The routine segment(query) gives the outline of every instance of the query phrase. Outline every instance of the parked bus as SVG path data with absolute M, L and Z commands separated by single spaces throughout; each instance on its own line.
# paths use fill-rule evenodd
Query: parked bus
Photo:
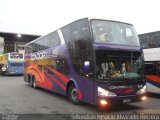
M 144 75 L 143 70 L 143 63 L 142 50 L 140 46 L 138 37 L 133 27 L 131 24 L 113 21 L 97 19 L 93 19 L 83 18 L 85 19 L 80 19 L 65 26 L 45 36 L 39 38 L 25 45 L 25 71 L 24 80 L 28 83 L 34 88 L 39 87 L 64 95 L 68 96 L 72 103 L 77 104 L 83 101 L 92 104 L 105 106 L 118 103 L 128 103 L 142 101 L 146 99 L 145 93 L 146 89 L 145 81 L 143 79 Z
M 24 73 L 24 55 L 21 53 L 13 52 L 11 52 L 0 56 L 0 73 L 4 75 L 20 75 Z
M 147 92 L 154 93 L 160 93 L 160 31 L 155 32 L 147 33 L 139 35 L 141 45 L 143 48 L 145 63 L 145 76 L 147 83 Z

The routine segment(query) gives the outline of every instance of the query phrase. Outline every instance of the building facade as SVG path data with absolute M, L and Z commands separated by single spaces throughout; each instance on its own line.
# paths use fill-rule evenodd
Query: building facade
M 37 38 L 41 36 L 35 35 L 19 34 L 14 33 L 10 33 L 0 32 L 0 54 L 4 54 L 10 52 L 23 52 L 24 50 L 24 45 L 29 42 L 36 39 Z

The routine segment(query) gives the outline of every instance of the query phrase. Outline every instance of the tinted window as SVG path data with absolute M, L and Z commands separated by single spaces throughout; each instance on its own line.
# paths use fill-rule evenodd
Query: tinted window
M 67 65 L 67 62 L 64 60 L 57 60 L 55 66 L 54 66 L 56 70 L 63 74 L 64 74 L 68 75 L 69 73 L 69 69 Z
M 99 20 L 92 20 L 91 23 L 94 39 L 94 40 L 96 43 L 111 44 L 127 45 L 134 46 L 140 46 L 138 37 L 133 26 L 132 25 L 118 22 L 111 21 Z
M 66 40 L 67 45 L 72 61 L 74 68 L 77 73 L 81 75 L 85 72 L 83 72 L 83 67 L 84 61 L 91 61 L 92 53 L 91 48 L 92 50 L 92 41 L 91 41 L 89 25 L 88 19 L 83 19 L 76 21 L 69 25 L 62 28 L 62 32 L 64 36 L 65 42 Z
M 62 59 L 61 60 L 59 59 L 57 60 L 51 61 L 54 63 L 51 65 L 46 65 L 51 68 L 52 68 L 52 69 L 57 71 L 65 75 L 68 75 L 69 74 L 69 70 L 68 65 L 66 61 Z M 45 68 L 44 67 L 45 72 L 49 73 L 54 75 L 54 73 Z
M 27 46 L 26 45 L 25 51 L 26 49 L 26 53 L 30 53 L 31 51 L 34 52 L 35 52 L 49 48 L 54 47 L 60 44 L 60 40 L 59 36 L 57 32 L 53 32 L 43 37 L 39 38 L 38 39 Z
M 61 29 L 63 36 L 66 42 L 69 42 L 71 40 L 70 35 L 71 28 L 71 24 L 70 24 L 66 26 Z
M 145 64 L 145 71 L 146 75 L 159 75 L 160 73 L 160 62 L 148 62 L 146 63 Z
M 13 59 L 22 59 L 23 58 L 23 54 L 19 53 L 10 53 L 10 58 Z
M 11 66 L 23 66 L 23 63 L 10 63 Z
M 152 35 L 151 36 L 150 49 L 151 47 L 154 48 L 160 47 L 160 33 L 156 33 Z
M 25 46 L 25 52 L 26 54 L 30 54 L 32 51 L 32 47 L 30 45 L 26 45 L 28 46 Z
M 140 42 L 141 47 L 144 48 L 148 48 L 149 46 L 150 36 L 148 35 L 141 35 L 143 36 L 139 36 Z
M 155 48 L 160 47 L 160 32 L 155 32 L 153 33 L 148 33 L 140 35 L 139 34 L 140 43 L 143 48 Z

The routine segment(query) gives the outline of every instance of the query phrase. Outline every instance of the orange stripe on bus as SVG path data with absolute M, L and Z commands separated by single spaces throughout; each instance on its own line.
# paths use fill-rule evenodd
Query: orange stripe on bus
M 160 77 L 159 77 L 155 75 L 145 75 L 145 77 L 153 81 L 160 83 Z
M 42 82 L 38 82 L 37 84 L 42 87 L 50 90 L 52 89 L 54 85 L 53 86 L 53 82 L 51 82 L 47 77 L 43 78 L 46 80 Z
M 47 66 L 44 67 L 46 67 L 54 73 L 61 79 L 63 80 L 63 82 L 67 83 L 68 82 L 68 78 L 61 73 Z
M 56 79 L 52 76 L 49 74 L 48 75 L 50 78 L 51 76 L 51 79 L 57 83 L 63 90 L 66 90 L 66 87 L 62 84 Z

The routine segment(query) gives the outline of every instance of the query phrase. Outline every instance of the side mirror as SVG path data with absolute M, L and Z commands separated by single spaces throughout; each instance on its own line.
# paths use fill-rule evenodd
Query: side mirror
M 90 62 L 88 61 L 84 61 L 84 71 L 85 73 L 89 73 L 90 71 Z

